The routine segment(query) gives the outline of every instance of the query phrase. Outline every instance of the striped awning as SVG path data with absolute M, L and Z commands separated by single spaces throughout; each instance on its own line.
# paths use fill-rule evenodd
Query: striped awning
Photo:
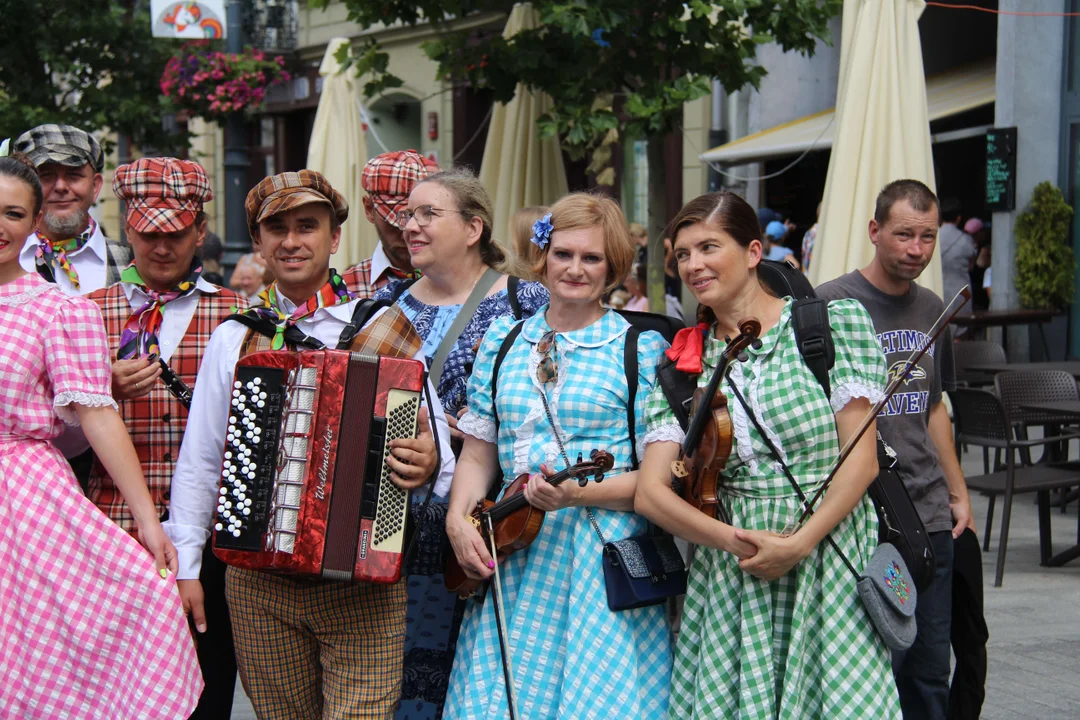
M 761 131 L 707 151 L 700 156 L 700 160 L 729 165 L 738 165 L 801 153 L 809 149 L 819 150 L 832 148 L 835 129 L 834 108 Z M 995 101 L 995 64 L 991 62 L 957 69 L 926 79 L 929 118 L 931 122 L 991 104 Z

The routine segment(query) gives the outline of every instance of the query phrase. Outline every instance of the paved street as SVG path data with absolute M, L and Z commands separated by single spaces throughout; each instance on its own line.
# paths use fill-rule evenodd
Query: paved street
M 984 556 L 986 614 L 990 632 L 987 696 L 982 715 L 983 720 L 1066 720 L 1080 717 L 1080 559 L 1063 568 L 1041 568 L 1038 564 L 1038 525 L 1033 496 L 1021 496 L 1014 504 L 1006 569 L 1002 588 L 992 588 L 1000 520 L 1000 500 L 998 506 L 990 552 Z M 1077 539 L 1077 503 L 1073 502 L 1064 516 L 1055 508 L 1052 514 L 1054 552 L 1070 547 Z M 233 720 L 256 720 L 249 703 L 238 683 Z M 981 454 L 967 453 L 964 459 L 965 472 L 973 475 L 981 472 Z M 977 496 L 974 501 L 977 524 L 981 528 L 985 526 L 986 499 Z

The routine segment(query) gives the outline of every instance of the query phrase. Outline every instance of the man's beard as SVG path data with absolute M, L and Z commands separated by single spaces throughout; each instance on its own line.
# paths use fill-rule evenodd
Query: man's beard
M 46 211 L 43 217 L 42 226 L 49 235 L 62 239 L 69 239 L 74 238 L 86 228 L 89 222 L 89 214 L 86 210 L 78 209 L 65 216 L 60 216 Z

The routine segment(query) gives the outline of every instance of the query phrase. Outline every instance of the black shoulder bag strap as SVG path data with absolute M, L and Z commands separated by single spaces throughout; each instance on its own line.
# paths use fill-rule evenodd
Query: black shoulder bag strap
M 518 296 L 518 288 L 521 281 L 518 277 L 512 275 L 508 275 L 507 280 L 507 296 L 512 312 L 513 316 L 516 321 L 520 321 L 523 317 L 522 310 Z
M 639 460 L 636 447 L 635 408 L 638 385 L 638 339 L 640 332 L 638 328 L 630 326 L 625 336 L 624 343 L 624 368 L 628 390 L 627 417 L 630 447 L 631 470 L 637 470 L 639 466 Z
M 764 442 L 781 467 L 783 472 L 805 508 L 809 507 L 808 499 L 788 468 L 772 441 L 764 430 L 743 396 L 728 375 L 729 386 L 743 408 Z M 831 534 L 826 534 L 825 539 L 839 556 L 852 574 L 856 583 L 860 580 L 860 574 L 832 539 Z
M 246 313 L 235 313 L 226 317 L 224 321 L 236 321 L 257 333 L 269 337 L 273 337 L 277 327 L 273 322 L 266 318 L 250 315 Z M 292 325 L 286 329 L 283 335 L 284 341 L 289 345 L 317 350 L 325 349 L 325 345 L 317 339 L 304 333 L 298 326 Z
M 336 348 L 340 350 L 349 350 L 355 337 L 373 316 L 378 311 L 391 305 L 392 301 L 367 298 L 358 302 L 355 306 L 350 321 L 341 331 Z

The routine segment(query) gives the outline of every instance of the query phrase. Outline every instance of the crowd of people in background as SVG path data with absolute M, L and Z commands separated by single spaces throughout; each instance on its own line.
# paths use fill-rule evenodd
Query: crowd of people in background
M 690 200 L 656 239 L 603 195 L 579 192 L 515 213 L 508 228 L 493 228 L 492 198 L 471 170 L 439 167 L 413 150 L 378 154 L 362 169 L 363 219 L 321 173 L 308 169 L 271 175 L 249 190 L 244 207 L 252 246 L 228 276 L 204 206 L 215 197 L 205 170 L 190 159 L 145 157 L 116 168 L 111 190 L 124 202 L 124 244 L 108 239 L 88 213 L 102 189 L 103 152 L 92 135 L 71 126 L 43 125 L 20 135 L 0 163 L 0 452 L 0 717 L 81 717 L 228 718 L 237 672 L 259 718 L 503 719 L 514 706 L 523 720 L 566 718 L 949 718 L 952 543 L 976 530 L 941 393 L 952 384 L 951 339 L 947 331 L 913 373 L 902 410 L 870 418 L 903 354 L 882 339 L 926 333 L 943 307 L 942 299 L 915 284 L 940 242 L 947 294 L 979 272 L 989 287 L 989 224 L 971 217 L 915 180 L 897 180 L 880 191 L 866 241 L 875 247 L 872 263 L 819 287 L 835 354 L 824 381 L 806 363 L 793 331 L 792 297 L 774 291 L 759 272 L 763 260 L 809 270 L 819 229 L 815 221 L 795 249 L 792 220 L 723 191 Z M 329 348 L 426 362 L 430 408 L 419 410 L 417 437 L 390 440 L 386 476 L 409 494 L 418 547 L 400 582 L 385 584 L 303 580 L 226 564 L 213 551 L 227 506 L 218 488 L 229 475 L 237 361 L 251 352 Z M 855 589 L 879 539 L 878 517 L 866 491 L 877 472 L 877 433 L 892 447 L 939 561 L 935 583 L 918 597 L 916 642 L 905 652 L 893 652 Z M 659 374 L 667 362 L 700 392 L 712 378 L 745 316 L 760 321 L 760 335 L 719 380 L 732 417 L 731 454 L 723 469 L 715 518 L 690 505 L 672 485 L 688 429 Z M 665 601 L 620 606 L 608 578 L 613 550 L 659 529 L 695 545 L 677 639 Z M 506 497 L 512 487 L 547 517 L 533 544 L 505 557 L 494 557 L 471 512 L 480 502 Z M 379 239 L 370 258 L 340 272 L 331 266 L 345 221 L 372 223 Z M 664 253 L 663 314 L 688 326 L 669 336 L 637 324 L 652 303 L 647 268 L 653 251 Z M 870 426 L 807 521 L 787 532 L 865 417 Z M 611 455 L 604 482 L 555 484 L 553 477 L 598 449 Z M 497 596 L 461 598 L 443 585 L 445 556 L 476 582 L 498 577 Z M 684 290 L 699 304 L 695 318 L 683 317 Z M 383 302 L 362 322 L 355 319 L 368 298 Z

